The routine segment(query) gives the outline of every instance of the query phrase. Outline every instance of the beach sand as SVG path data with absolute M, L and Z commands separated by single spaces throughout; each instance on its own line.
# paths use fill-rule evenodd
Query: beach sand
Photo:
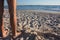
M 60 12 L 51 12 L 47 11 L 33 10 L 17 10 L 17 30 L 18 32 L 22 32 L 23 33 L 14 39 L 18 40 L 60 40 Z M 3 14 L 4 20 L 4 25 L 5 29 L 9 30 L 9 36 L 11 33 L 11 27 L 9 21 L 10 23 L 9 17 L 10 19 L 8 10 L 4 10 L 4 16 Z M 9 37 L 3 39 L 7 40 L 12 39 L 12 38 L 8 36 Z

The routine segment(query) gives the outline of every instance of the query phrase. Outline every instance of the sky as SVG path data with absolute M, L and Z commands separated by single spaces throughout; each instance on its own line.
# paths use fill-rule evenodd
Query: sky
M 17 1 L 17 5 L 60 5 L 60 0 L 15 0 Z M 7 4 L 6 0 L 5 1 L 5 3 L 3 4 L 7 5 Z

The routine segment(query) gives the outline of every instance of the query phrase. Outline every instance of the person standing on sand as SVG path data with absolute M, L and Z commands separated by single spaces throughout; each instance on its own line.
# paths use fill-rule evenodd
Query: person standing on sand
M 16 17 L 16 0 L 7 0 L 9 10 L 10 18 L 10 24 L 12 28 L 12 36 L 16 36 L 17 32 L 16 31 L 17 22 Z M 4 31 L 4 27 L 3 18 L 4 6 L 4 0 L 0 0 L 0 37 L 6 37 L 7 36 L 6 31 L 5 29 Z

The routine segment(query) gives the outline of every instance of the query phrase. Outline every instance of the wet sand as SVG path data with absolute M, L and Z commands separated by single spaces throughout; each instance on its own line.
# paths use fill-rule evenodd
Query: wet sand
M 45 11 L 33 10 L 17 10 L 17 30 L 18 32 L 22 32 L 23 33 L 14 39 L 18 40 L 20 39 L 23 40 L 60 40 L 60 12 L 49 12 Z M 11 27 L 9 21 L 10 23 L 9 17 L 10 19 L 8 10 L 5 10 L 4 13 L 4 17 L 3 15 L 4 19 L 4 25 L 5 29 L 9 30 L 9 36 L 11 33 Z M 4 39 L 9 39 L 7 40 L 11 39 L 11 37 L 8 37 Z

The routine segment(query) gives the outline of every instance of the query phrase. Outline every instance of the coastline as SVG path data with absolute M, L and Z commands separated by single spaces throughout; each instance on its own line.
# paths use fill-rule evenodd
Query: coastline
M 26 11 L 37 12 L 49 13 L 56 14 L 60 14 L 60 11 L 54 11 L 42 10 L 16 10 L 19 11 Z M 3 9 L 7 11 L 9 10 L 7 9 Z

